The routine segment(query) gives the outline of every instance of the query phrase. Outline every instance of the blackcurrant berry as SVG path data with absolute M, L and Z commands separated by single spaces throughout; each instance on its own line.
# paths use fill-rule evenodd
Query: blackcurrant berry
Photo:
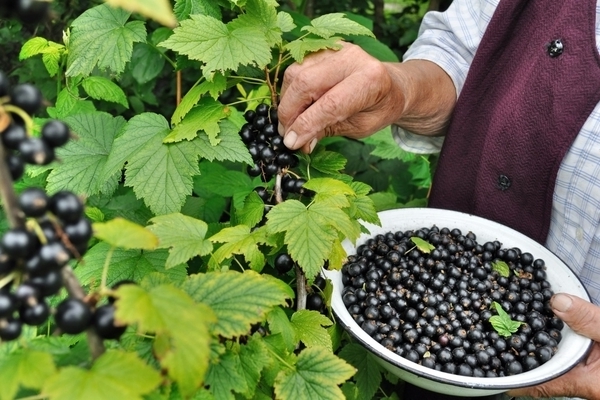
M 3 275 L 7 274 L 11 272 L 16 268 L 17 264 L 15 260 L 7 255 L 1 247 L 0 249 L 0 276 Z
M 40 138 L 33 137 L 22 141 L 19 146 L 19 151 L 25 162 L 34 165 L 46 165 L 55 160 L 55 154 L 53 148 L 49 146 Z
M 52 120 L 45 123 L 42 128 L 41 132 L 41 136 L 44 141 L 51 147 L 58 147 L 62 146 L 67 143 L 70 138 L 70 130 L 68 126 L 64 122 L 57 120 Z
M 8 95 L 10 88 L 10 84 L 7 76 L 1 71 L 0 72 L 0 97 L 4 97 L 4 96 Z
M 40 263 L 43 269 L 47 271 L 63 268 L 62 267 L 69 261 L 71 257 L 70 253 L 62 242 L 56 241 L 45 244 L 41 246 L 39 251 Z
M 49 199 L 44 190 L 40 188 L 36 187 L 29 187 L 22 191 L 19 197 L 19 205 L 25 216 L 35 218 L 43 216 L 46 212 Z
M 21 143 L 28 138 L 27 132 L 23 126 L 15 123 L 11 123 L 0 135 L 2 139 L 2 143 L 6 148 L 14 150 L 18 150 Z
M 40 296 L 45 297 L 57 294 L 63 286 L 62 274 L 60 270 L 51 270 L 47 272 L 37 275 L 30 275 L 27 283 L 35 287 L 39 290 Z
M 311 310 L 320 311 L 323 306 L 323 299 L 319 293 L 314 292 L 307 295 L 306 304 L 307 309 Z
M 92 317 L 92 312 L 89 305 L 79 299 L 73 298 L 67 298 L 58 305 L 54 317 L 57 326 L 64 332 L 70 334 L 77 334 L 86 330 L 90 325 Z
M 24 258 L 34 253 L 37 249 L 39 245 L 39 242 L 37 238 L 34 234 L 23 228 L 12 228 L 5 233 L 0 241 L 0 245 L 4 251 L 9 257 L 17 259 L 20 258 Z
M 11 153 L 6 155 L 5 161 L 9 169 L 11 176 L 12 180 L 16 181 L 21 178 L 24 172 L 25 168 L 25 164 L 23 160 L 20 156 L 16 154 Z
M 19 306 L 19 302 L 17 298 L 14 294 L 7 292 L 0 292 L 0 318 L 8 318 L 12 316 Z
M 43 300 L 39 300 L 32 304 L 27 303 L 22 306 L 19 311 L 20 317 L 22 322 L 28 325 L 33 326 L 37 326 L 41 325 L 46 322 L 50 314 L 50 309 L 47 303 Z
M 82 216 L 84 207 L 82 201 L 74 193 L 67 191 L 60 191 L 51 196 L 49 204 L 49 209 L 52 213 L 66 224 L 78 222 Z
M 281 253 L 275 258 L 274 265 L 276 270 L 281 273 L 284 274 L 290 271 L 294 266 L 294 262 L 290 255 L 286 253 Z
M 4 341 L 11 341 L 17 339 L 21 335 L 22 329 L 22 323 L 19 319 L 15 318 L 10 318 L 5 320 L 0 320 L 0 339 Z
M 256 115 L 263 116 L 267 116 L 269 112 L 269 105 L 265 104 L 266 103 L 261 103 L 255 108 Z
M 90 221 L 86 218 L 82 217 L 76 223 L 66 224 L 63 228 L 63 230 L 70 242 L 75 245 L 87 244 L 93 234 L 92 226 Z
M 114 316 L 115 312 L 115 308 L 113 304 L 109 304 L 98 307 L 94 312 L 92 320 L 92 325 L 98 335 L 104 339 L 117 339 L 126 331 L 126 326 L 116 326 Z
M 244 117 L 247 122 L 250 123 L 253 121 L 256 116 L 256 112 L 253 110 L 248 110 L 244 113 Z
M 41 22 L 48 14 L 48 11 L 50 6 L 50 2 L 43 0 L 17 0 L 15 7 L 16 14 L 21 21 L 25 23 L 29 23 L 33 24 Z
M 34 85 L 27 83 L 23 83 L 12 88 L 10 95 L 11 103 L 20 108 L 29 114 L 34 114 L 41 107 L 43 99 L 41 91 Z

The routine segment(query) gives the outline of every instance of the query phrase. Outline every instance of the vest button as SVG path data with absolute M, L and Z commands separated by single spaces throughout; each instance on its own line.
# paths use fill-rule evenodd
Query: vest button
M 506 190 L 511 186 L 511 182 L 509 178 L 505 175 L 501 174 L 498 178 L 498 187 L 501 191 L 505 191 Z
M 564 46 L 563 42 L 559 39 L 555 39 L 548 44 L 547 49 L 548 55 L 553 58 L 560 56 L 563 52 L 564 50 Z

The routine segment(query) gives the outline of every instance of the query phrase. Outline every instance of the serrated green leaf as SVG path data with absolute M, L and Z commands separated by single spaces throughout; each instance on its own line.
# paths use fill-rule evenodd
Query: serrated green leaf
M 152 218 L 149 222 L 153 224 L 147 228 L 157 236 L 159 240 L 158 248 L 169 248 L 169 256 L 165 267 L 170 268 L 186 262 L 196 256 L 203 256 L 207 254 L 212 250 L 212 246 L 211 242 L 205 239 L 208 226 L 205 222 L 177 213 Z
M 158 239 L 156 235 L 143 227 L 137 224 L 121 218 L 116 218 L 107 222 L 93 223 L 94 236 L 99 239 L 115 247 L 126 249 L 137 249 L 152 250 L 156 248 L 158 244 Z
M 2 383 L 0 386 L 0 400 L 11 400 L 15 398 L 19 388 L 39 389 L 43 386 L 44 382 L 56 372 L 56 368 L 51 354 L 30 349 L 24 348 L 0 358 L 0 379 Z
M 213 329 L 216 334 L 228 338 L 247 334 L 253 324 L 264 320 L 266 313 L 278 305 L 285 304 L 286 299 L 290 297 L 290 293 L 275 281 L 267 278 L 253 271 L 247 271 L 241 273 L 233 271 L 215 272 L 194 275 L 189 278 L 182 287 L 195 301 L 208 305 L 215 313 L 217 321 Z
M 107 277 L 106 283 L 108 287 L 122 280 L 130 280 L 136 282 L 141 282 L 143 278 L 151 274 L 156 273 L 164 274 L 171 282 L 181 282 L 186 278 L 187 274 L 186 267 L 182 265 L 165 270 L 166 261 L 169 253 L 165 250 L 146 251 L 136 250 L 125 250 L 116 248 L 112 250 L 112 255 L 110 259 L 110 265 Z M 104 242 L 101 242 L 90 248 L 83 258 L 83 263 L 79 264 L 75 269 L 75 274 L 82 284 L 95 288 L 100 284 L 105 261 L 111 249 L 110 245 Z
M 131 14 L 121 9 L 114 9 L 105 3 L 87 10 L 72 22 L 68 50 L 68 64 L 66 76 L 89 75 L 96 66 L 101 70 L 109 70 L 117 74 L 123 73 L 126 63 L 130 61 L 134 42 L 146 42 L 146 30 L 143 21 L 126 22 Z
M 158 76 L 162 71 L 166 62 L 164 56 L 154 47 L 146 43 L 136 43 L 133 48 L 132 58 L 130 65 L 131 73 L 133 77 L 138 83 L 145 84 Z
M 116 103 L 122 105 L 126 108 L 129 108 L 128 102 L 124 92 L 118 85 L 106 78 L 98 76 L 91 76 L 85 78 L 82 82 L 82 86 L 86 93 L 92 98 L 98 100 L 102 100 Z
M 372 399 L 374 395 L 377 391 L 382 380 L 382 372 L 384 372 L 380 364 L 370 352 L 363 346 L 356 343 L 349 343 L 340 351 L 339 356 L 347 361 L 357 369 L 354 379 L 356 382 L 358 393 L 357 399 L 362 400 L 367 400 Z
M 177 124 L 170 134 L 163 139 L 163 143 L 173 143 L 185 140 L 189 141 L 195 139 L 198 135 L 199 131 L 203 131 L 208 137 L 209 141 L 212 146 L 217 146 L 220 141 L 217 137 L 220 130 L 219 121 L 227 117 L 230 113 L 229 107 L 209 97 L 205 97 L 200 99 L 197 106 L 190 110 L 180 123 Z
M 242 29 L 251 26 L 259 28 L 262 32 L 267 41 L 267 43 L 270 47 L 274 47 L 282 43 L 282 32 L 278 24 L 278 17 L 276 8 L 277 4 L 272 4 L 265 0 L 247 0 L 245 7 L 246 12 L 241 14 L 227 26 L 231 29 Z
M 252 191 L 245 199 L 243 208 L 237 211 L 236 215 L 238 219 L 239 223 L 251 227 L 253 227 L 259 223 L 263 218 L 264 214 L 265 204 L 256 192 Z
M 294 328 L 297 336 L 304 344 L 308 348 L 315 346 L 325 348 L 332 352 L 332 343 L 331 338 L 328 332 L 325 328 L 330 326 L 333 324 L 331 320 L 324 315 L 317 311 L 311 310 L 299 310 L 294 313 L 291 318 L 291 323 Z
M 171 2 L 167 0 L 104 0 L 113 7 L 120 7 L 130 12 L 135 12 L 152 19 L 168 27 L 172 28 L 177 25 L 177 20 L 172 10 Z
M 162 348 L 158 357 L 162 367 L 167 370 L 170 378 L 177 382 L 179 388 L 185 396 L 190 395 L 202 384 L 209 362 L 211 336 L 208 328 L 215 321 L 215 317 L 210 308 L 203 304 L 197 304 L 184 292 L 169 284 L 158 285 L 147 290 L 141 285 L 124 285 L 118 288 L 115 295 L 117 297 L 116 304 L 115 319 L 128 325 L 136 324 L 140 332 L 153 332 L 159 335 L 170 339 L 166 346 Z
M 285 312 L 281 307 L 276 307 L 268 313 L 267 318 L 271 335 L 281 335 L 282 340 L 286 349 L 291 352 L 294 350 L 299 340 L 287 314 Z
M 201 14 L 211 16 L 217 19 L 222 19 L 222 16 L 219 4 L 211 0 L 176 0 L 174 7 L 174 12 L 178 20 L 181 21 L 188 18 L 192 14 Z
M 306 31 L 326 39 L 336 35 L 364 35 L 374 37 L 374 34 L 368 29 L 362 25 L 348 18 L 342 13 L 331 13 L 315 18 L 311 21 L 311 26 L 302 27 L 301 31 Z
M 239 136 L 239 128 L 229 119 L 219 121 L 220 132 L 218 138 L 220 140 L 219 145 L 213 146 L 210 142 L 208 136 L 201 134 L 192 142 L 195 150 L 201 157 L 211 161 L 217 160 L 220 161 L 227 161 L 242 162 L 249 165 L 253 164 L 252 158 L 246 147 Z
M 495 315 L 489 318 L 491 324 L 499 335 L 507 337 L 511 336 L 511 334 L 516 332 L 518 329 L 525 322 L 515 321 L 511 320 L 509 315 L 502 307 L 499 303 L 493 301 L 491 308 L 494 308 L 498 313 L 498 315 Z
M 410 237 L 411 240 L 419 250 L 420 251 L 424 253 L 430 253 L 432 249 L 433 251 L 436 247 L 434 246 L 425 240 L 418 237 Z
M 164 144 L 163 140 L 169 131 L 168 123 L 163 116 L 151 113 L 143 113 L 135 116 L 129 120 L 120 137 L 115 140 L 115 149 L 111 153 L 107 162 L 107 168 L 116 168 L 120 170 L 127 160 L 125 185 L 133 188 L 138 198 L 142 198 L 147 206 L 157 215 L 179 212 L 187 196 L 191 194 L 193 184 L 192 176 L 199 173 L 197 161 L 198 154 L 195 148 L 187 143 Z
M 296 200 L 287 200 L 272 208 L 267 215 L 268 220 L 266 226 L 269 232 L 285 232 L 285 243 L 292 258 L 297 261 L 309 279 L 314 278 L 319 272 L 325 261 L 331 253 L 332 246 L 340 233 L 353 240 L 359 236 L 358 226 L 352 223 L 347 215 L 341 210 L 326 203 L 315 203 L 308 207 Z
M 49 41 L 42 37 L 33 37 L 25 42 L 22 47 L 19 53 L 19 59 L 20 61 L 31 57 L 38 54 L 41 54 L 44 49 L 48 46 Z
M 210 77 L 214 72 L 231 70 L 235 71 L 241 65 L 254 65 L 261 69 L 270 62 L 271 58 L 270 48 L 263 32 L 258 27 L 237 25 L 230 26 L 213 17 L 202 15 L 190 15 L 190 19 L 182 21 L 180 27 L 174 29 L 174 34 L 160 45 L 185 55 L 194 60 L 198 60 L 206 64 L 204 70 L 204 77 Z
M 509 265 L 505 262 L 501 260 L 496 260 L 492 262 L 492 269 L 493 271 L 497 271 L 500 275 L 504 277 L 508 277 L 510 274 L 510 269 Z
M 76 193 L 89 196 L 100 192 L 107 193 L 112 193 L 118 184 L 118 176 L 121 166 L 113 168 L 106 168 L 106 164 L 113 147 L 114 140 L 125 123 L 122 117 L 112 117 L 109 113 L 98 112 L 74 115 L 63 119 L 79 139 L 69 141 L 65 146 L 58 148 L 56 152 L 61 161 L 48 176 L 47 192 L 55 192 L 61 190 L 69 190 Z M 104 169 L 102 176 L 99 172 Z
M 345 166 L 347 162 L 346 158 L 341 154 L 336 152 L 328 151 L 320 151 L 315 154 L 310 156 L 310 167 L 327 174 L 332 174 L 337 175 Z
M 177 107 L 171 118 L 171 124 L 176 125 L 182 120 L 193 107 L 197 104 L 201 97 L 207 90 L 206 88 L 201 85 L 196 85 L 188 91 L 182 99 L 180 103 Z
M 238 225 L 231 227 L 225 228 L 218 233 L 210 237 L 209 240 L 214 243 L 225 243 L 214 251 L 210 264 L 212 268 L 217 268 L 220 263 L 236 254 L 243 255 L 245 259 L 253 270 L 261 272 L 265 265 L 265 258 L 263 253 L 258 246 L 261 244 L 266 244 L 270 242 L 265 229 L 258 229 L 251 231 L 250 227 L 245 225 Z
M 217 194 L 224 197 L 232 197 L 235 193 L 242 192 L 248 193 L 253 190 L 254 186 L 253 182 L 247 174 L 236 170 L 231 170 L 219 163 L 214 163 L 203 160 L 200 164 L 200 175 L 194 177 L 194 191 L 199 194 L 208 192 Z
M 234 399 L 233 392 L 243 393 L 249 391 L 249 387 L 245 378 L 243 368 L 239 356 L 228 348 L 225 353 L 220 357 L 217 363 L 211 364 L 206 375 L 206 384 L 210 386 L 212 393 L 216 400 Z
M 49 47 L 42 55 L 42 60 L 46 69 L 51 77 L 55 77 L 59 70 L 59 65 L 62 54 L 60 50 L 53 48 Z
M 90 101 L 81 99 L 78 96 L 78 89 L 63 88 L 59 93 L 54 107 L 48 107 L 47 112 L 52 118 L 61 119 L 63 120 L 70 116 L 74 116 L 78 114 L 92 113 L 96 111 L 94 104 Z M 71 92 L 75 90 L 76 93 Z
M 338 400 L 343 398 L 343 394 L 338 386 L 351 377 L 355 372 L 355 368 L 336 356 L 326 349 L 317 347 L 312 347 L 302 351 L 298 357 L 294 370 L 282 370 L 278 375 L 275 384 L 275 392 L 278 398 L 296 398 L 309 399 L 314 398 L 317 393 L 318 398 L 324 400 Z
M 94 207 L 86 207 L 85 210 L 85 215 L 93 222 L 102 222 L 105 220 L 105 216 L 103 212 L 98 208 Z
M 71 366 L 62 369 L 44 384 L 43 393 L 53 399 L 62 400 L 76 400 L 98 398 L 121 400 L 141 400 L 143 395 L 150 392 L 161 383 L 160 373 L 144 363 L 136 354 L 113 350 L 109 350 L 96 360 L 89 370 Z
M 316 178 L 308 180 L 304 185 L 304 187 L 317 193 L 314 198 L 314 202 L 326 202 L 331 205 L 340 208 L 348 207 L 350 203 L 347 196 L 352 196 L 355 194 L 351 187 L 345 183 L 336 179 L 328 178 Z
M 268 350 L 260 335 L 252 335 L 249 339 L 246 345 L 239 346 L 239 357 L 242 368 L 242 373 L 247 383 L 248 391 L 240 392 L 248 398 L 252 398 L 253 397 L 261 377 L 261 373 L 264 367 L 269 364 L 271 358 L 268 352 Z
M 414 160 L 415 155 L 406 151 L 396 143 L 391 131 L 391 127 L 386 127 L 378 132 L 362 140 L 365 143 L 375 146 L 375 147 L 371 152 L 372 155 L 383 159 L 391 160 L 395 159 L 407 162 Z
M 281 30 L 283 32 L 289 32 L 296 28 L 296 24 L 295 26 L 292 16 L 288 13 L 283 11 L 279 11 L 277 15 L 277 25 Z
M 326 49 L 338 50 L 342 48 L 340 41 L 343 39 L 340 37 L 333 37 L 328 39 L 312 38 L 297 39 L 288 43 L 284 46 L 290 53 L 290 54 L 296 62 L 301 63 L 307 54 Z

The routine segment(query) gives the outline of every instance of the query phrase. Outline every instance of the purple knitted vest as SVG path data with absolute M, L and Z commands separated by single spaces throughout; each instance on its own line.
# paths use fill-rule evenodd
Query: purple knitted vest
M 429 206 L 466 212 L 490 219 L 511 227 L 542 243 L 546 240 L 549 228 L 555 182 L 561 161 L 586 120 L 600 99 L 600 57 L 597 52 L 595 34 L 596 0 L 500 0 L 479 47 L 456 105 L 434 177 Z

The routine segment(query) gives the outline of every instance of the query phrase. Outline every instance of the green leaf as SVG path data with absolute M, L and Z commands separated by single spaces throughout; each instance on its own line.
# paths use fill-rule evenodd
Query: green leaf
M 242 368 L 241 369 L 243 375 L 247 383 L 248 391 L 242 392 L 247 398 L 251 398 L 255 392 L 261 377 L 261 370 L 270 363 L 271 358 L 267 348 L 260 336 L 256 334 L 250 337 L 247 344 L 239 346 L 239 356 Z
M 130 61 L 134 42 L 146 42 L 146 30 L 143 21 L 126 22 L 131 14 L 121 9 L 115 9 L 106 4 L 102 4 L 86 11 L 72 22 L 68 51 L 68 64 L 66 76 L 89 75 L 96 66 L 101 70 L 109 70 L 117 74 L 123 73 L 126 63 Z
M 311 26 L 306 26 L 301 28 L 302 31 L 306 31 L 321 37 L 327 39 L 335 35 L 364 35 L 374 37 L 374 34 L 368 29 L 362 25 L 348 18 L 342 13 L 331 13 L 316 18 L 311 21 Z
M 284 46 L 289 52 L 296 62 L 301 63 L 308 52 L 311 53 L 326 49 L 338 50 L 342 47 L 340 43 L 341 37 L 333 37 L 326 39 L 319 39 L 311 38 L 297 39 L 288 43 Z
M 218 19 L 222 19 L 221 11 L 218 3 L 211 0 L 176 0 L 174 8 L 174 12 L 178 20 L 181 21 L 187 19 L 192 14 L 201 14 L 211 16 Z
M 351 201 L 354 212 L 351 214 L 357 219 L 380 226 L 381 222 L 374 202 L 368 195 L 371 191 L 371 187 L 361 182 L 353 181 L 350 185 L 353 190 L 355 191 L 356 195 Z
M 365 143 L 375 146 L 375 149 L 371 150 L 371 155 L 384 159 L 391 160 L 395 159 L 408 162 L 415 158 L 414 154 L 412 154 L 402 149 L 395 141 L 390 127 L 386 127 L 373 135 L 361 140 Z
M 279 28 L 280 28 L 282 32 L 289 32 L 293 30 L 296 26 L 294 23 L 292 16 L 289 13 L 281 11 L 277 13 L 277 24 Z
M 323 348 L 315 347 L 304 349 L 297 358 L 297 362 L 293 370 L 286 369 L 281 371 L 277 377 L 275 384 L 275 392 L 278 398 L 290 399 L 294 398 L 311 399 L 318 395 L 318 398 L 322 400 L 338 400 L 343 398 L 343 394 L 338 386 L 351 377 L 355 373 L 355 369 L 343 360 L 337 357 L 328 350 Z
M 157 215 L 179 212 L 186 198 L 191 192 L 193 183 L 192 176 L 199 173 L 197 161 L 198 157 L 196 150 L 187 143 L 164 144 L 163 140 L 169 131 L 168 123 L 163 116 L 151 113 L 143 113 L 135 116 L 129 120 L 120 137 L 115 140 L 115 150 L 111 153 L 107 162 L 107 168 L 121 168 L 127 160 L 125 185 L 132 187 L 138 198 L 143 198 L 146 205 Z
M 133 48 L 132 58 L 130 63 L 131 73 L 134 79 L 140 84 L 145 84 L 158 76 L 162 71 L 166 62 L 164 57 L 157 49 L 150 45 L 145 43 L 136 43 Z
M 124 280 L 130 280 L 136 282 L 141 282 L 144 277 L 154 273 L 160 273 L 167 277 L 171 282 L 182 282 L 187 276 L 186 268 L 183 264 L 173 268 L 165 269 L 166 261 L 169 253 L 165 250 L 146 251 L 136 250 L 125 250 L 117 248 L 112 250 L 112 255 L 106 283 L 109 287 L 118 282 Z M 102 241 L 94 246 L 84 255 L 83 262 L 78 265 L 75 269 L 75 273 L 78 278 L 84 285 L 88 285 L 95 288 L 100 284 L 105 261 L 112 246 Z
M 157 236 L 142 226 L 121 218 L 116 218 L 110 221 L 93 224 L 94 236 L 99 239 L 104 241 L 114 247 L 126 249 L 141 249 L 150 250 L 155 249 L 158 245 L 158 240 Z
M 248 334 L 252 325 L 265 319 L 265 314 L 278 305 L 285 304 L 286 299 L 291 297 L 288 289 L 277 280 L 268 278 L 253 271 L 248 270 L 242 273 L 233 271 L 215 272 L 194 275 L 189 278 L 182 287 L 195 301 L 208 305 L 215 313 L 217 321 L 213 329 L 216 334 L 228 338 Z
M 47 192 L 55 192 L 61 190 L 69 190 L 76 193 L 89 196 L 100 192 L 112 193 L 117 186 L 121 165 L 107 169 L 106 164 L 113 147 L 113 141 L 125 123 L 122 117 L 112 117 L 109 113 L 99 112 L 92 113 L 80 114 L 63 119 L 79 139 L 69 141 L 66 145 L 58 149 L 56 153 L 61 162 L 52 171 L 48 177 Z M 99 171 L 103 171 L 102 176 Z
M 491 308 L 494 308 L 498 313 L 498 315 L 495 315 L 489 318 L 490 322 L 499 335 L 507 337 L 511 336 L 511 334 L 516 332 L 518 329 L 524 322 L 517 321 L 511 320 L 509 314 L 504 311 L 501 305 L 497 302 L 493 302 Z
M 175 27 L 177 24 L 177 20 L 173 12 L 170 0 L 104 0 L 113 7 L 121 7 L 130 12 L 135 12 L 152 19 L 162 24 L 171 28 Z
M 202 157 L 210 161 L 218 160 L 219 161 L 227 161 L 242 162 L 249 165 L 253 164 L 252 158 L 246 147 L 239 136 L 239 129 L 231 120 L 227 119 L 219 121 L 220 131 L 218 138 L 220 140 L 219 145 L 213 146 L 210 142 L 208 136 L 201 134 L 192 142 L 195 147 L 195 151 Z
M 142 400 L 142 396 L 156 388 L 162 381 L 160 373 L 144 363 L 136 354 L 113 350 L 109 350 L 96 360 L 89 370 L 71 366 L 62 369 L 44 384 L 43 393 L 53 399 L 62 400 L 75 400 L 99 398 L 118 400 Z
M 78 96 L 78 88 L 63 88 L 59 93 L 54 107 L 48 107 L 47 109 L 48 113 L 52 118 L 61 119 L 63 120 L 70 116 L 87 113 L 92 113 L 96 111 L 94 104 L 90 101 L 81 99 Z M 75 93 L 72 92 L 74 89 Z
M 186 262 L 196 256 L 203 256 L 209 253 L 212 249 L 212 245 L 210 241 L 205 239 L 208 226 L 205 222 L 178 213 L 160 216 L 154 218 L 149 221 L 152 225 L 147 228 L 159 238 L 159 248 L 169 248 L 169 256 L 165 267 L 170 268 Z
M 436 247 L 434 246 L 425 240 L 418 237 L 410 237 L 411 240 L 419 250 L 420 251 L 424 253 L 430 253 L 432 249 L 433 251 Z
M 33 37 L 25 42 L 22 47 L 19 54 L 19 59 L 20 61 L 42 53 L 48 46 L 49 41 L 47 39 L 40 37 Z
M 341 208 L 349 207 L 350 203 L 347 197 L 355 194 L 352 188 L 345 183 L 336 179 L 328 178 L 314 178 L 305 183 L 304 187 L 317 193 L 314 198 L 314 202 L 325 202 L 330 205 Z
M 180 27 L 174 29 L 174 34 L 160 45 L 185 55 L 194 60 L 198 60 L 206 64 L 203 70 L 205 77 L 209 77 L 215 72 L 219 71 L 236 70 L 241 65 L 254 65 L 261 69 L 271 61 L 271 54 L 270 47 L 263 32 L 258 28 L 251 25 L 243 26 L 239 23 L 228 25 L 213 17 L 202 15 L 190 15 L 190 19 L 182 21 Z
M 265 205 L 261 198 L 260 198 L 256 192 L 252 191 L 245 199 L 243 208 L 239 210 L 236 215 L 238 219 L 239 223 L 250 227 L 254 227 L 256 225 L 262 220 L 264 215 Z
M 126 324 L 137 324 L 139 332 L 153 332 L 159 337 L 169 339 L 158 343 L 162 346 L 157 351 L 161 366 L 168 371 L 168 376 L 177 383 L 181 392 L 186 396 L 194 392 L 202 384 L 209 362 L 211 336 L 208 327 L 216 320 L 212 312 L 205 304 L 197 304 L 184 292 L 169 284 L 161 284 L 146 290 L 142 281 L 142 285 L 123 285 L 116 290 L 116 305 L 115 319 Z
M 315 154 L 310 156 L 310 167 L 327 174 L 332 174 L 337 175 L 345 166 L 347 162 L 346 158 L 341 154 L 336 152 L 328 151 L 320 151 Z
M 10 400 L 15 399 L 19 388 L 40 389 L 46 380 L 56 372 L 56 368 L 51 354 L 46 352 L 34 351 L 35 350 L 25 348 L 16 351 L 0 358 L 0 379 L 2 383 L 0 386 L 0 400 Z
M 267 216 L 268 220 L 266 226 L 269 232 L 285 232 L 285 243 L 292 258 L 297 261 L 309 279 L 314 278 L 319 272 L 325 261 L 331 253 L 333 244 L 337 240 L 340 233 L 353 240 L 358 237 L 359 233 L 357 226 L 352 223 L 347 215 L 342 210 L 327 203 L 315 203 L 308 207 L 296 200 L 287 200 L 271 209 Z
M 186 93 L 177 107 L 171 118 L 171 124 L 175 125 L 179 123 L 187 114 L 198 102 L 207 89 L 201 85 L 196 85 Z
M 85 78 L 82 82 L 82 86 L 87 94 L 92 98 L 98 100 L 102 100 L 116 103 L 122 105 L 126 108 L 129 108 L 128 102 L 124 92 L 118 85 L 106 78 L 98 76 L 91 76 Z
M 276 6 L 264 0 L 247 0 L 245 8 L 247 13 L 241 14 L 227 26 L 231 29 L 242 29 L 250 26 L 259 28 L 262 32 L 267 41 L 269 47 L 274 47 L 282 43 L 282 32 L 278 24 L 278 18 Z
M 493 271 L 497 271 L 500 275 L 504 277 L 508 277 L 510 274 L 510 269 L 509 265 L 505 262 L 501 260 L 496 260 L 492 262 L 492 269 Z
M 165 137 L 163 143 L 173 143 L 185 140 L 189 141 L 195 139 L 198 135 L 199 131 L 203 131 L 208 137 L 209 141 L 212 146 L 217 146 L 220 141 L 217 137 L 220 130 L 219 121 L 227 117 L 230 113 L 229 107 L 209 97 L 203 97 L 199 102 L 197 106 L 193 108 L 173 130 L 170 134 Z
M 267 318 L 271 335 L 281 335 L 283 341 L 288 351 L 292 352 L 298 343 L 298 340 L 296 332 L 286 312 L 280 307 L 276 307 L 268 313 Z
M 343 347 L 338 355 L 355 367 L 357 371 L 354 377 L 358 390 L 358 395 L 357 399 L 362 400 L 368 400 L 372 398 L 379 388 L 382 380 L 382 373 L 384 371 L 379 363 L 372 354 L 363 346 L 356 343 L 349 343 Z
M 238 225 L 225 228 L 218 233 L 210 237 L 209 240 L 214 243 L 224 243 L 213 254 L 213 261 L 211 261 L 211 266 L 216 269 L 220 263 L 236 254 L 243 255 L 245 259 L 253 270 L 261 272 L 265 264 L 265 258 L 263 253 L 259 247 L 260 244 L 269 244 L 270 240 L 265 229 L 258 229 L 251 231 L 250 227 L 245 225 Z
M 245 378 L 243 368 L 239 356 L 228 348 L 225 353 L 219 357 L 218 362 L 211 364 L 206 376 L 206 384 L 210 386 L 212 394 L 214 395 L 215 400 L 228 399 L 232 400 L 235 398 L 232 393 L 234 391 L 240 393 L 249 391 L 249 387 Z
M 311 310 L 299 310 L 294 313 L 291 318 L 291 322 L 296 332 L 297 337 L 304 343 L 307 348 L 316 347 L 314 346 L 325 348 L 332 352 L 332 343 L 331 338 L 328 332 L 325 328 L 333 324 L 331 320 L 324 315 L 317 311 Z
M 217 194 L 224 197 L 231 197 L 240 192 L 248 193 L 253 190 L 254 186 L 253 182 L 246 173 L 235 170 L 230 170 L 221 164 L 205 161 L 200 162 L 200 175 L 194 177 L 194 191 L 199 194 L 208 192 Z

